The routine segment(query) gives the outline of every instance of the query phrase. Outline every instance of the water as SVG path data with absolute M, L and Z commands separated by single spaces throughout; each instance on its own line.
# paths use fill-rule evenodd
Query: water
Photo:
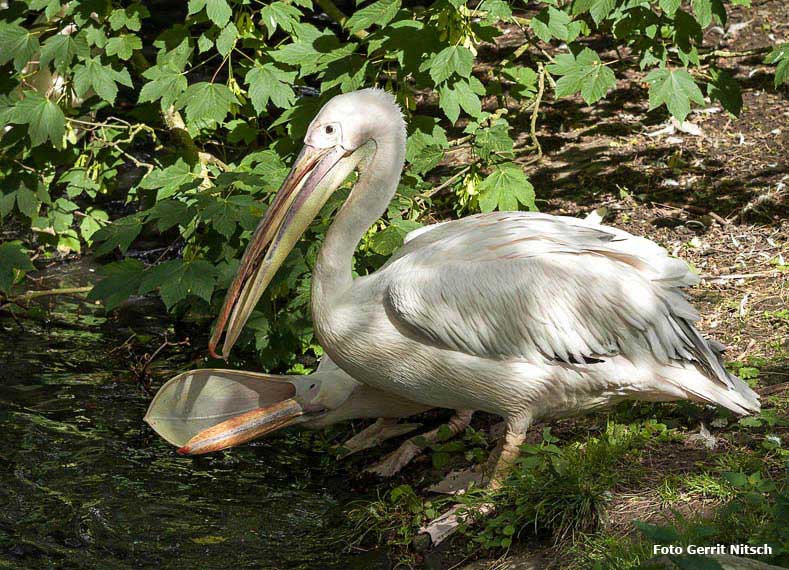
M 47 297 L 36 303 L 39 319 L 19 319 L 24 330 L 10 317 L 0 317 L 0 568 L 203 569 L 383 569 L 389 566 L 383 553 L 349 554 L 341 542 L 342 508 L 352 498 L 343 468 L 326 455 L 309 450 L 310 437 L 292 431 L 227 453 L 194 459 L 179 457 L 141 421 L 150 400 L 129 370 L 128 353 L 116 349 L 133 333 L 159 339 L 168 325 L 153 305 L 123 319 L 106 318 L 100 309 L 75 297 Z M 86 262 L 59 267 L 44 276 L 39 288 L 87 285 L 93 279 Z M 155 388 L 168 376 L 191 367 L 184 352 L 157 364 Z

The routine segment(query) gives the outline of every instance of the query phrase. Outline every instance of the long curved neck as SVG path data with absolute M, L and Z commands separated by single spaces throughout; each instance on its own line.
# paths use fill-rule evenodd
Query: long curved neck
M 320 251 L 313 273 L 312 288 L 313 317 L 318 317 L 323 308 L 330 306 L 332 300 L 343 293 L 352 283 L 353 256 L 357 246 L 369 227 L 379 219 L 385 211 L 397 188 L 405 158 L 405 142 L 402 134 L 398 132 L 389 137 L 375 140 L 374 150 L 370 157 L 360 163 L 358 179 L 348 198 L 328 230 L 324 244 Z

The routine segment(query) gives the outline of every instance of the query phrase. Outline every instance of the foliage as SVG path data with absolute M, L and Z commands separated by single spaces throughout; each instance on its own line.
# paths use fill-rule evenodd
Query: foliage
M 720 474 L 721 481 L 728 489 L 728 501 L 710 520 L 694 517 L 687 518 L 676 512 L 673 523 L 666 525 L 656 525 L 638 521 L 636 525 L 650 543 L 666 545 L 686 545 L 745 544 L 756 546 L 769 545 L 773 553 L 762 557 L 772 562 L 785 563 L 789 558 L 789 499 L 786 476 L 779 484 L 768 474 L 758 471 L 751 473 L 726 471 Z M 695 570 L 713 569 L 721 567 L 714 559 L 700 555 L 669 555 L 680 567 Z
M 551 532 L 556 540 L 594 529 L 615 485 L 633 478 L 638 474 L 638 468 L 630 459 L 650 441 L 668 440 L 671 436 L 665 425 L 652 421 L 628 425 L 609 423 L 602 435 L 561 447 L 556 444 L 560 441 L 550 433 L 550 428 L 545 428 L 541 445 L 526 444 L 521 447 L 523 454 L 509 485 L 503 488 L 503 494 L 497 498 L 498 514 L 485 521 L 482 530 L 474 536 L 474 541 L 486 548 L 509 548 L 515 536 L 525 529 Z
M 88 248 L 109 262 L 92 296 L 112 309 L 128 297 L 158 291 L 168 310 L 178 316 L 215 314 L 245 244 L 286 171 L 286 166 L 316 109 L 334 94 L 374 85 L 394 92 L 409 120 L 406 174 L 385 219 L 370 229 L 360 246 L 355 269 L 361 274 L 375 269 L 401 244 L 406 233 L 422 224 L 433 204 L 460 214 L 499 209 L 535 208 L 535 191 L 522 167 L 541 156 L 534 129 L 542 99 L 579 96 L 585 104 L 597 104 L 624 79 L 626 68 L 636 68 L 649 85 L 649 107 L 665 107 L 680 120 L 707 94 L 735 114 L 742 105 L 738 85 L 701 44 L 702 30 L 727 18 L 723 1 L 694 0 L 689 6 L 675 0 L 544 0 L 528 7 L 503 0 L 436 0 L 423 8 L 410 7 L 397 0 L 375 0 L 337 7 L 328 0 L 277 0 L 251 3 L 232 0 L 191 0 L 188 4 L 153 2 L 23 0 L 10 2 L 0 15 L 0 62 L 5 74 L 0 89 L 0 218 L 27 227 L 26 245 L 44 258 Z M 338 194 L 280 273 L 250 323 L 248 336 L 268 366 L 292 366 L 295 354 L 315 347 L 308 315 L 310 269 L 329 220 L 345 194 Z M 19 244 L 4 244 L 0 288 L 5 291 L 30 268 Z M 505 26 L 520 28 L 527 42 L 517 48 L 502 48 L 493 61 L 483 60 L 481 48 L 494 44 Z M 765 60 L 776 67 L 776 85 L 787 81 L 787 45 L 780 45 Z M 627 52 L 623 60 L 612 61 L 591 47 L 592 36 Z M 136 255 L 150 242 L 167 245 L 154 256 Z M 519 137 L 512 124 L 531 124 L 531 137 Z M 464 167 L 450 158 L 457 149 L 467 150 Z

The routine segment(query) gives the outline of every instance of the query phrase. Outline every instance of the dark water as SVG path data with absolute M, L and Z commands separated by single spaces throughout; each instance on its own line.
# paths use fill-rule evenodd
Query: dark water
M 325 455 L 309 450 L 310 437 L 292 432 L 230 452 L 200 459 L 180 458 L 141 421 L 150 400 L 128 369 L 128 353 L 112 350 L 134 333 L 160 339 L 168 324 L 154 311 L 142 311 L 130 320 L 106 318 L 100 309 L 74 297 L 52 297 L 41 300 L 38 320 L 0 318 L 0 568 L 203 569 L 253 568 L 270 569 L 375 569 L 389 567 L 382 554 L 349 555 L 342 541 L 342 505 L 352 498 L 341 469 Z M 87 265 L 79 264 L 55 270 L 41 282 L 41 288 L 85 285 L 92 279 Z M 185 356 L 170 355 L 156 375 L 155 388 L 165 376 L 190 368 Z

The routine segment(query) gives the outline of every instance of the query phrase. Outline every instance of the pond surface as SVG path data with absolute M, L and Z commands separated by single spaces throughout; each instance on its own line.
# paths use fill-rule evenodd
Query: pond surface
M 37 319 L 0 317 L 0 568 L 202 569 L 381 569 L 390 567 L 383 553 L 349 554 L 341 538 L 342 508 L 352 497 L 345 475 L 325 453 L 310 452 L 304 435 L 292 432 L 229 452 L 196 459 L 178 457 L 173 448 L 155 435 L 142 420 L 150 399 L 129 370 L 129 354 L 117 349 L 133 333 L 160 340 L 168 325 L 160 310 L 145 310 L 130 318 L 106 318 L 102 310 L 79 298 L 59 296 L 37 300 Z M 88 285 L 94 278 L 88 264 L 81 262 L 52 270 L 40 281 L 40 288 Z M 178 354 L 163 363 L 173 374 L 199 365 Z M 163 371 L 157 370 L 154 387 L 161 385 Z

